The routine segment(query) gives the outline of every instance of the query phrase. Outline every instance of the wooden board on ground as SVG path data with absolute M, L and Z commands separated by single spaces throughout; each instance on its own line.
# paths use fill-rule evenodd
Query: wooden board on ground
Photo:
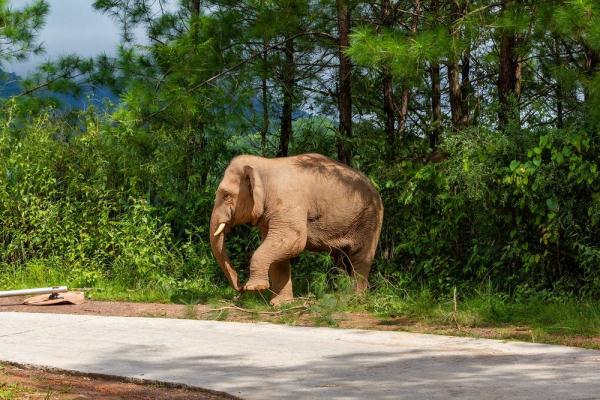
M 59 293 L 55 295 L 47 295 L 49 294 L 40 295 L 28 298 L 23 301 L 23 305 L 41 306 L 50 305 L 67 304 L 71 304 L 78 305 L 84 303 L 85 297 L 83 292 L 66 292 L 64 293 Z

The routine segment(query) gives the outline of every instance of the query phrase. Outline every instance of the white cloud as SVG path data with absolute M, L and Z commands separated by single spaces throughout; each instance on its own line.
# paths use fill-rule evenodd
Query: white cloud
M 5 70 L 22 75 L 32 71 L 36 66 L 45 61 L 50 60 L 62 55 L 75 54 L 86 57 L 94 56 L 102 53 L 115 54 L 120 38 L 120 32 L 114 21 L 108 16 L 95 11 L 92 6 L 93 0 L 49 0 L 50 10 L 44 26 L 39 35 L 39 39 L 43 44 L 46 52 L 38 56 L 32 56 L 24 62 L 7 64 L 2 66 Z M 11 0 L 11 7 L 17 7 L 25 3 L 25 0 Z

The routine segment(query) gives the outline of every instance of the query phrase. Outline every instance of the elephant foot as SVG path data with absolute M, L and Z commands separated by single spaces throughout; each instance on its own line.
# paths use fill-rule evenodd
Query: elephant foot
M 251 277 L 247 283 L 246 283 L 244 287 L 244 291 L 261 291 L 269 289 L 270 285 L 268 280 L 264 280 L 252 278 Z
M 285 303 L 286 303 L 290 302 L 294 300 L 293 296 L 289 295 L 280 294 L 273 296 L 273 297 L 270 301 L 270 305 L 274 307 L 277 307 Z

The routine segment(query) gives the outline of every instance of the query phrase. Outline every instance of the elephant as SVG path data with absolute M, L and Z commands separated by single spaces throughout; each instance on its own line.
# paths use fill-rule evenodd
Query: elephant
M 355 291 L 361 292 L 368 288 L 368 277 L 375 254 L 383 222 L 383 205 L 380 195 L 367 177 L 346 165 L 319 154 L 303 154 L 289 157 L 267 158 L 250 155 L 238 155 L 229 164 L 217 189 L 210 222 L 210 241 L 213 254 L 232 287 L 238 291 L 259 291 L 270 290 L 273 294 L 271 304 L 275 306 L 293 299 L 290 259 L 296 257 L 304 250 L 329 252 L 339 266 L 345 269 L 353 278 Z M 251 257 L 249 279 L 242 288 L 226 250 L 225 237 L 233 226 L 248 223 L 258 227 L 261 233 L 261 243 Z

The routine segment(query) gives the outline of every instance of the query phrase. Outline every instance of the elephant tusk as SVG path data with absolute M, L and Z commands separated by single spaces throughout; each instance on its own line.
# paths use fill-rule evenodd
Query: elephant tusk
M 222 232 L 224 229 L 226 224 L 225 223 L 221 223 L 218 227 L 214 234 L 215 237 L 222 233 Z

